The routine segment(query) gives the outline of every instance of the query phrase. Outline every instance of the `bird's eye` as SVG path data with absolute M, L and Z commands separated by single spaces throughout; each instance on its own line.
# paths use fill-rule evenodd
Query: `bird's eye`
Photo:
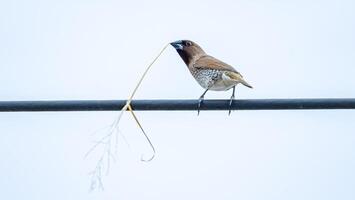
M 190 41 L 186 41 L 185 46 L 191 46 L 192 44 Z

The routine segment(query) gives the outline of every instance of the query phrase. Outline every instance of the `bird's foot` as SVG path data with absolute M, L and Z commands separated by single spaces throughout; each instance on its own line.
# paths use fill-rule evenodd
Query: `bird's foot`
M 231 109 L 233 101 L 235 98 L 235 97 L 233 94 L 230 99 L 229 106 L 229 111 L 228 115 L 232 114 L 231 113 Z
M 200 109 L 201 105 L 204 100 L 204 97 L 207 92 L 209 89 L 208 87 L 201 96 L 200 96 L 198 104 L 198 116 L 200 112 Z
M 199 99 L 198 104 L 198 116 L 200 112 L 201 103 L 202 105 L 204 98 L 204 96 L 201 96 Z

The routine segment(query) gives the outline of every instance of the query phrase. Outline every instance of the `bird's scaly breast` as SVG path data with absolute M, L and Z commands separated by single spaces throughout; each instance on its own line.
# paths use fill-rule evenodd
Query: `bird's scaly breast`
M 236 85 L 236 82 L 223 79 L 223 71 L 219 70 L 211 69 L 202 69 L 204 70 L 198 69 L 192 69 L 194 70 L 190 70 L 193 76 L 200 85 L 202 87 L 205 89 L 209 88 L 210 90 L 221 91 L 227 90 L 231 88 Z
M 196 80 L 201 86 L 202 87 L 206 89 L 211 87 L 217 80 L 221 78 L 221 76 L 217 70 L 208 69 L 204 70 L 198 69 L 192 69 L 191 72 L 193 76 Z

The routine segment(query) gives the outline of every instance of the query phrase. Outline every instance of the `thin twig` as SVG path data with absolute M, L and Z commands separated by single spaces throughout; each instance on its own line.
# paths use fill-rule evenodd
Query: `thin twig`
M 127 101 L 125 105 L 121 110 L 119 116 L 115 120 L 109 127 L 109 133 L 104 136 L 93 145 L 86 154 L 85 158 L 101 145 L 103 145 L 103 152 L 100 157 L 97 163 L 95 169 L 91 173 L 91 185 L 90 190 L 94 190 L 96 188 L 103 189 L 102 176 L 102 172 L 106 169 L 106 175 L 108 175 L 111 162 L 111 157 L 115 162 L 115 155 L 117 155 L 118 143 L 118 138 L 117 133 L 119 133 L 119 123 L 125 111 L 129 110 L 150 146 L 153 152 L 152 158 L 147 159 L 143 159 L 143 155 L 141 156 L 141 160 L 147 162 L 151 161 L 155 155 L 155 149 L 151 141 L 142 126 L 132 109 L 131 104 L 133 98 L 144 78 L 152 66 L 156 61 L 162 54 L 169 44 L 164 46 L 164 47 L 155 58 L 148 66 L 139 80 L 136 86 Z M 114 149 L 114 154 L 112 154 L 111 148 L 112 148 L 111 144 L 114 137 L 116 137 L 114 141 L 115 142 Z M 121 134 L 126 143 L 127 142 L 123 134 Z M 104 162 L 106 158 L 106 168 Z
M 155 156 L 156 151 L 155 150 L 154 146 L 144 130 L 138 119 L 134 113 L 132 109 L 131 105 L 129 105 L 128 108 L 137 124 L 141 130 L 143 134 L 148 142 L 150 146 L 153 151 L 153 155 L 148 159 L 147 160 L 143 158 L 143 154 L 141 157 L 141 161 L 148 162 L 152 160 Z

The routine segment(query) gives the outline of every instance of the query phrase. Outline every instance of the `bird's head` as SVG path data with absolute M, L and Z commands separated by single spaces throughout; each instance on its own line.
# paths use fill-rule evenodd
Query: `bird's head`
M 199 45 L 192 41 L 188 40 L 180 40 L 170 43 L 176 50 L 184 61 L 186 65 L 189 65 L 192 60 L 198 56 L 205 55 L 205 53 Z

